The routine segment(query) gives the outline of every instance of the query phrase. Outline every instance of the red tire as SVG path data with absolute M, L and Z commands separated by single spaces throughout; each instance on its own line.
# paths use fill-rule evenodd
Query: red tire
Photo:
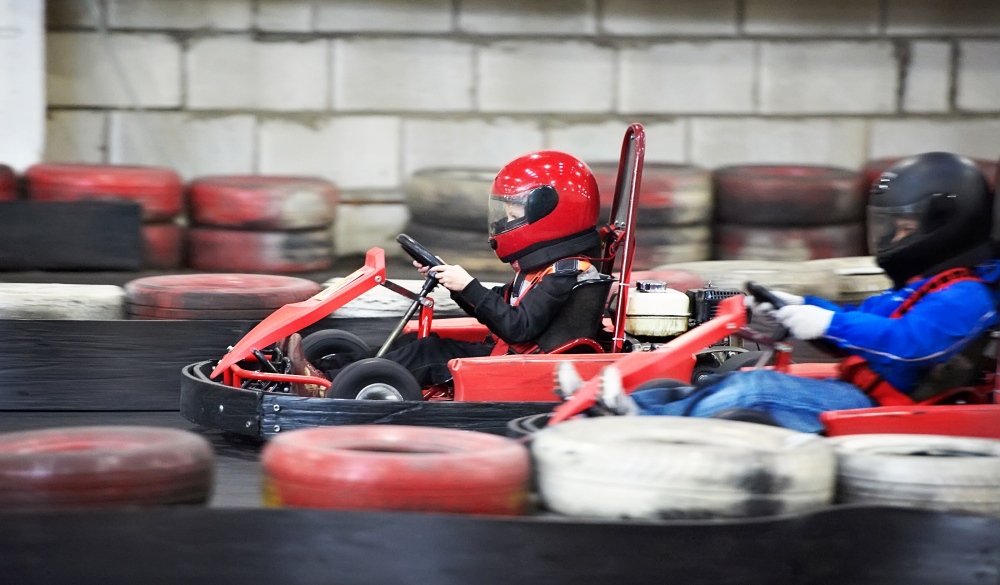
M 18 199 L 17 188 L 17 182 L 15 172 L 8 166 L 4 165 L 0 165 L 0 201 L 12 201 Z
M 155 224 L 144 224 L 141 228 L 143 243 L 144 266 L 149 269 L 171 269 L 181 267 L 183 263 L 184 243 L 183 239 L 184 229 L 174 222 Z
M 191 221 L 196 225 L 261 230 L 303 229 L 329 227 L 334 220 L 339 194 L 334 184 L 321 179 L 277 176 L 222 176 L 201 178 L 191 183 L 189 190 Z
M 691 289 L 701 288 L 706 285 L 706 281 L 695 273 L 679 270 L 645 270 L 641 271 L 632 271 L 632 283 L 642 280 L 647 280 L 663 282 L 670 288 L 684 292 Z
M 165 309 L 188 312 L 192 314 L 221 311 L 265 311 L 269 313 L 283 305 L 306 300 L 320 291 L 322 287 L 317 283 L 305 279 L 283 276 L 244 274 L 186 274 L 158 276 L 143 278 L 126 283 L 125 290 L 130 313 Z
M 712 250 L 712 235 L 710 226 L 700 225 L 691 226 L 643 227 L 636 228 L 636 246 L 632 265 L 639 270 L 648 270 L 660 265 L 684 262 L 703 261 L 711 258 Z
M 214 455 L 211 445 L 205 439 L 187 431 L 157 427 L 97 426 L 38 430 L 0 434 L 0 510 L 33 510 L 203 503 L 210 497 L 213 481 Z
M 183 184 L 179 174 L 166 168 L 105 165 L 65 164 L 36 164 L 27 169 L 25 176 L 27 180 L 29 198 L 40 201 L 123 200 L 139 203 L 143 210 L 143 221 L 152 222 L 171 220 L 183 210 Z
M 725 167 L 715 171 L 716 216 L 720 222 L 745 225 L 784 226 L 811 226 L 864 221 L 867 194 L 861 173 L 841 168 L 814 166 L 745 165 Z
M 866 255 L 865 229 L 862 223 L 806 228 L 780 228 L 752 227 L 720 224 L 716 226 L 716 257 L 720 260 L 804 261 L 817 259 Z
M 140 305 L 128 305 L 127 318 L 134 320 L 243 320 L 260 321 L 267 317 L 277 309 L 234 309 L 230 310 L 222 309 L 213 310 L 209 309 L 177 309 L 158 307 L 151 307 Z
M 295 507 L 352 510 L 402 510 L 507 515 L 524 513 L 526 505 L 530 465 L 527 449 L 514 440 L 478 432 L 433 428 L 383 425 L 312 428 L 275 436 L 265 447 L 261 455 L 265 485 L 265 504 L 274 507 Z
M 191 228 L 189 232 L 189 266 L 197 270 L 214 271 L 281 273 L 289 273 L 326 270 L 331 266 L 332 240 L 329 230 L 274 232 L 259 232 L 203 228 Z
M 665 226 L 710 223 L 712 216 L 712 176 L 709 171 L 695 166 L 675 164 L 650 164 L 643 167 L 638 203 L 637 226 Z M 591 167 L 597 180 L 601 201 L 601 218 L 604 222 L 609 216 L 614 197 L 618 168 L 616 164 L 596 164 Z
M 871 186 L 876 182 L 882 173 L 891 166 L 899 161 L 903 160 L 903 157 L 888 157 L 868 161 L 862 169 L 866 186 L 866 190 L 870 190 Z M 978 159 L 972 159 L 982 171 L 992 189 L 995 189 L 997 184 L 1000 183 L 1000 163 L 992 160 Z

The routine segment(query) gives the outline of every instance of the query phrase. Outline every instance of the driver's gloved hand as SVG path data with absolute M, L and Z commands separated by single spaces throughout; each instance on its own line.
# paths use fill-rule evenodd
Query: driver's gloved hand
M 788 305 L 772 313 L 773 317 L 783 325 L 796 339 L 807 340 L 819 338 L 824 336 L 830 325 L 835 312 L 815 305 Z
M 756 312 L 771 313 L 775 310 L 773 306 L 770 302 L 758 302 L 756 298 L 752 295 L 745 295 L 744 300 L 745 306 Z M 804 297 L 781 291 L 772 291 L 772 293 L 787 305 L 804 305 Z

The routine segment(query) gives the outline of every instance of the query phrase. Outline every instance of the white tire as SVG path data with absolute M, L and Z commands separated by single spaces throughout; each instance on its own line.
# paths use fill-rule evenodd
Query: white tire
M 879 294 L 892 286 L 892 281 L 877 264 L 874 256 L 858 256 L 854 257 L 834 258 L 806 261 L 803 265 L 808 269 L 820 269 L 832 271 L 837 285 L 837 296 L 829 299 L 838 302 L 858 303 L 871 296 Z
M 692 262 L 666 264 L 655 267 L 654 270 L 680 270 L 694 273 L 714 286 L 720 288 L 733 288 L 742 290 L 747 281 L 754 281 L 767 288 L 799 295 L 813 295 L 828 299 L 835 298 L 837 294 L 837 284 L 831 270 L 821 267 L 812 266 L 804 262 L 757 261 L 750 260 L 714 261 Z
M 44 283 L 0 283 L 0 319 L 11 319 L 26 320 L 35 319 L 58 320 L 117 320 L 124 319 L 125 291 L 122 287 L 109 285 L 66 284 Z
M 872 434 L 835 437 L 827 440 L 838 456 L 838 501 L 845 503 L 886 505 L 1000 516 L 1000 441 L 989 439 L 903 434 Z
M 331 318 L 348 318 L 389 317 L 400 318 L 413 301 L 382 286 L 376 286 L 346 304 L 331 314 Z M 434 310 L 435 317 L 460 317 L 469 316 L 450 298 L 450 291 L 439 285 L 429 296 L 435 301 Z M 425 280 L 396 280 L 391 281 L 414 293 L 419 293 Z M 325 289 L 341 281 L 343 277 L 335 277 L 321 284 Z M 482 285 L 488 288 L 501 285 L 501 283 L 485 282 Z
M 554 512 L 574 516 L 647 519 L 673 518 L 744 517 L 809 512 L 832 502 L 835 483 L 835 455 L 821 437 L 768 426 L 725 420 L 663 416 L 635 417 L 604 417 L 576 420 L 548 427 L 536 434 L 531 447 L 536 463 L 540 494 L 545 505 Z

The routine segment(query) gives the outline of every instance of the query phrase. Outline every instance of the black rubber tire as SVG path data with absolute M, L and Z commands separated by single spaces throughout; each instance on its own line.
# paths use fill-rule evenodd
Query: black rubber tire
M 488 215 L 488 204 L 490 189 L 496 173 L 496 169 L 485 169 L 439 168 L 421 170 L 414 173 L 406 184 L 404 190 L 406 203 L 412 218 L 422 224 L 454 230 L 464 228 L 484 239 Z
M 724 361 L 716 370 L 715 374 L 723 374 L 733 372 L 745 367 L 755 365 L 766 352 L 760 351 L 748 351 L 732 357 Z
M 731 408 L 716 413 L 710 417 L 720 419 L 759 424 L 770 426 L 780 427 L 776 420 L 768 413 L 760 410 L 748 408 Z
M 700 379 L 710 375 L 717 374 L 718 370 L 721 365 L 706 363 L 698 363 L 692 371 L 691 384 L 697 386 Z
M 512 420 L 507 423 L 506 437 L 516 439 L 520 439 L 530 437 L 547 426 L 548 422 L 552 415 L 551 412 L 523 416 Z
M 368 387 L 375 384 L 381 384 L 392 389 L 405 401 L 421 401 L 423 397 L 421 387 L 414 377 L 406 368 L 399 364 L 383 358 L 366 358 L 353 363 L 342 369 L 334 380 L 332 385 L 327 394 L 327 398 L 358 399 L 360 393 Z M 378 398 L 361 398 L 365 399 L 380 399 Z
M 691 385 L 680 380 L 665 378 L 656 379 L 650 380 L 641 384 L 632 391 L 634 392 L 652 389 L 659 389 L 663 388 L 670 389 L 688 386 Z
M 312 333 L 303 338 L 302 347 L 306 358 L 309 362 L 314 363 L 326 356 L 334 354 L 363 352 L 371 349 L 364 341 L 352 333 L 337 329 L 330 329 Z

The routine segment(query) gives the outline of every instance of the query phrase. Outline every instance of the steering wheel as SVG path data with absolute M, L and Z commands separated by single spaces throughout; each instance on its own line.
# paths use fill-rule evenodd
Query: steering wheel
M 398 234 L 396 240 L 407 253 L 416 261 L 423 266 L 428 267 L 444 264 L 444 262 L 411 237 L 405 234 Z
M 746 290 L 759 302 L 766 302 L 771 304 L 776 309 L 780 309 L 787 304 L 771 291 L 756 282 L 749 281 L 745 283 Z M 806 341 L 811 345 L 818 350 L 829 355 L 837 357 L 847 355 L 846 351 L 828 339 L 819 338 Z M 790 332 L 782 326 L 781 330 L 773 337 L 778 341 L 784 340 Z

